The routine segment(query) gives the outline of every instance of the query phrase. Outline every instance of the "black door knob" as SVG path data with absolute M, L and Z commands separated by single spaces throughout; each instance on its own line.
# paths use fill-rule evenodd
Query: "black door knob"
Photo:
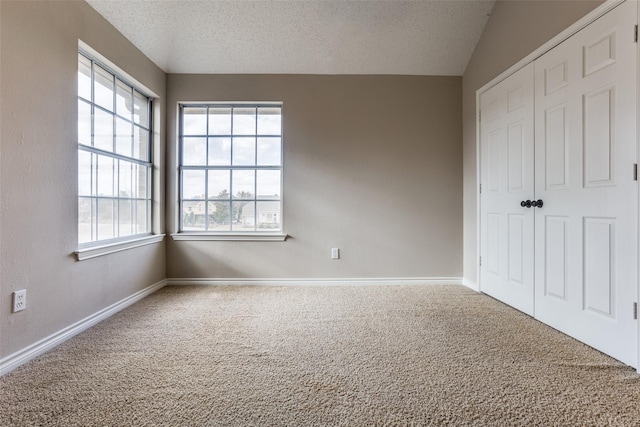
M 531 208 L 532 204 L 531 200 L 525 200 L 527 201 L 522 201 L 521 204 L 522 207 Z
M 531 202 L 531 205 L 534 207 L 542 208 L 543 206 L 543 202 L 540 198 L 539 200 Z

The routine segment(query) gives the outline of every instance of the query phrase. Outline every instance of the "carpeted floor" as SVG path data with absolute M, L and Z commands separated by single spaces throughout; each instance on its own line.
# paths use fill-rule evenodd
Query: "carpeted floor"
M 551 426 L 640 426 L 640 376 L 624 365 L 488 297 L 458 286 L 246 287 L 204 287 L 187 286 L 165 288 L 0 379 L 0 425 L 109 426 L 365 426 L 404 425 Z

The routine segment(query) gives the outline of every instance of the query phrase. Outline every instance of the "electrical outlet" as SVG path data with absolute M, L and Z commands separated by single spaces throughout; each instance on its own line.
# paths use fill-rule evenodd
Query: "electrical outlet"
M 18 312 L 26 309 L 26 290 L 20 290 L 18 291 L 14 291 L 13 294 L 13 313 Z
M 340 257 L 340 255 L 339 248 L 332 248 L 331 251 L 331 255 L 332 259 L 339 259 Z

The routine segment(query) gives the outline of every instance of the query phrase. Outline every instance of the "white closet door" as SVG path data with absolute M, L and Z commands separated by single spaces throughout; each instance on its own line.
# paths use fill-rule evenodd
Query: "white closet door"
M 533 316 L 534 290 L 534 209 L 521 206 L 521 202 L 531 200 L 534 194 L 533 87 L 533 64 L 529 64 L 481 95 L 481 178 L 482 187 L 481 198 L 481 256 L 480 279 L 481 291 L 498 299 L 528 314 Z
M 535 209 L 535 317 L 540 320 L 634 367 L 638 363 L 637 323 L 632 314 L 633 302 L 637 301 L 637 182 L 633 180 L 633 168 L 636 158 L 636 48 L 632 35 L 637 15 L 635 1 L 627 1 L 535 61 L 535 176 L 536 198 L 543 200 L 543 207 Z

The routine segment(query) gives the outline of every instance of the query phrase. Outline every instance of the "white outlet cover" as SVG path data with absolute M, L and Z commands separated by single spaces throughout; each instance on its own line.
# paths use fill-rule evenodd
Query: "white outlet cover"
M 26 309 L 26 290 L 21 290 L 17 291 L 13 291 L 13 313 L 17 312 L 22 311 Z
M 331 252 L 332 259 L 339 259 L 340 255 L 339 250 L 339 248 L 333 248 L 332 247 Z

